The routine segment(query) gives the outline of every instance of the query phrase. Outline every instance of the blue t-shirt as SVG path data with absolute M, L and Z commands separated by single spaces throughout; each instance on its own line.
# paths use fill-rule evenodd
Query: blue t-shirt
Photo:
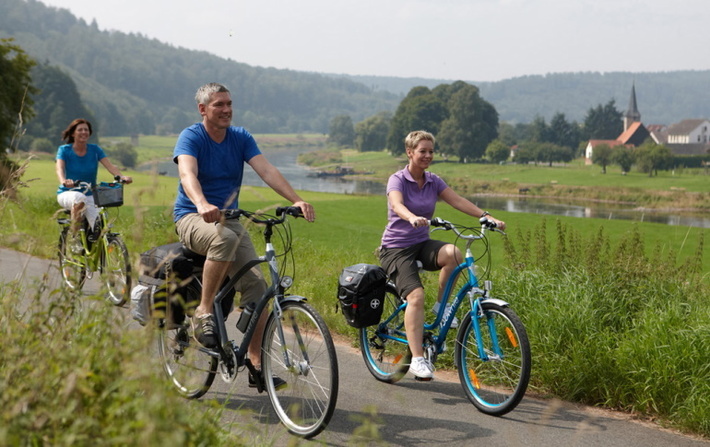
M 56 159 L 64 160 L 65 164 L 65 171 L 66 179 L 70 179 L 76 181 L 81 181 L 89 183 L 93 185 L 96 184 L 98 167 L 99 161 L 106 157 L 102 148 L 95 144 L 87 144 L 87 153 L 83 156 L 78 156 L 74 151 L 71 144 L 66 144 L 59 147 Z M 57 191 L 57 195 L 71 188 L 60 185 Z M 91 189 L 85 193 L 91 195 Z
M 436 204 L 439 196 L 448 186 L 440 177 L 428 171 L 424 171 L 425 183 L 421 189 L 418 184 L 412 177 L 407 167 L 391 175 L 388 181 L 386 191 L 387 195 L 392 191 L 399 191 L 403 197 L 403 204 L 415 215 L 431 219 L 434 213 Z M 382 237 L 381 246 L 387 248 L 405 248 L 429 239 L 429 227 L 425 226 L 414 228 L 408 221 L 401 218 L 388 206 L 388 222 Z
M 202 123 L 196 123 L 182 131 L 176 143 L 173 154 L 173 161 L 178 164 L 178 155 L 190 155 L 196 158 L 198 170 L 197 178 L 207 201 L 211 204 L 221 209 L 238 208 L 238 198 L 242 183 L 244 163 L 261 153 L 252 135 L 242 127 L 229 126 L 223 141 L 218 143 L 211 139 Z M 174 207 L 174 221 L 176 222 L 186 214 L 197 212 L 197 208 L 188 197 L 183 188 L 182 184 L 178 184 L 178 192 Z

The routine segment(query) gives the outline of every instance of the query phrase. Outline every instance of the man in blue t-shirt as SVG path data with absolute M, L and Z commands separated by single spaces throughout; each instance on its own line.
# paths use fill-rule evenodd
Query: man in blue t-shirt
M 180 240 L 191 250 L 207 257 L 203 271 L 201 300 L 192 318 L 195 336 L 201 344 L 211 348 L 217 344 L 214 318 L 212 314 L 214 298 L 227 274 L 235 274 L 245 263 L 258 257 L 248 234 L 237 219 L 221 221 L 221 209 L 237 208 L 243 173 L 244 163 L 248 163 L 265 182 L 280 195 L 302 209 L 305 219 L 314 222 L 315 214 L 312 205 L 303 201 L 280 172 L 261 153 L 254 139 L 244 128 L 231 126 L 233 104 L 229 90 L 221 84 L 211 83 L 199 88 L 195 98 L 203 121 L 184 129 L 178 138 L 172 159 L 177 163 L 180 181 L 174 209 L 174 219 Z M 258 300 L 266 289 L 266 283 L 259 268 L 254 268 L 235 285 L 241 294 L 241 307 Z M 261 336 L 267 315 L 263 313 L 249 347 L 249 359 L 259 369 Z M 256 385 L 250 375 L 250 386 Z

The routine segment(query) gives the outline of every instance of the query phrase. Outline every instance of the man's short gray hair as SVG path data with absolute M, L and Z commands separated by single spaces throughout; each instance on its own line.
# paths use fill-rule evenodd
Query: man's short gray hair
M 202 86 L 197 90 L 195 97 L 197 104 L 201 104 L 206 105 L 208 104 L 213 94 L 222 92 L 231 93 L 224 85 L 218 83 L 214 83 L 209 83 Z

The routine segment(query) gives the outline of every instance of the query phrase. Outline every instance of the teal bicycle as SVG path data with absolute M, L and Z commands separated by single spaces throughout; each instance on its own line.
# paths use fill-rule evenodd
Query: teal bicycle
M 459 326 L 454 347 L 454 358 L 460 381 L 467 397 L 478 410 L 486 414 L 500 416 L 513 410 L 520 402 L 526 391 L 530 377 L 531 363 L 530 345 L 524 325 L 508 303 L 491 295 L 492 282 L 486 279 L 481 286 L 475 272 L 471 244 L 478 239 L 488 245 L 487 231 L 503 232 L 496 228 L 496 223 L 484 217 L 480 219 L 481 229 L 459 227 L 451 222 L 438 218 L 429 221 L 434 231 L 438 229 L 453 231 L 459 240 L 466 240 L 465 258 L 448 279 L 441 305 L 434 321 L 424 323 L 424 357 L 434 366 L 438 355 L 446 349 L 446 340 L 455 315 L 464 305 L 467 309 Z M 379 324 L 360 329 L 360 342 L 362 355 L 371 374 L 379 381 L 393 383 L 401 379 L 408 371 L 412 355 L 407 343 L 404 325 L 404 313 L 408 303 L 398 295 L 393 283 L 389 282 L 386 287 L 383 316 Z M 447 313 L 446 308 L 455 286 L 462 279 L 463 283 L 452 297 L 452 311 Z

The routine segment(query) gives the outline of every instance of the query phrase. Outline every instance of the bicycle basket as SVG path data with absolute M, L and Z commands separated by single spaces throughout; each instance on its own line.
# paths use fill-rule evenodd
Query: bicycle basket
M 97 206 L 104 207 L 117 207 L 123 205 L 123 186 L 119 183 L 113 183 L 101 182 L 97 185 L 92 185 L 92 193 L 94 197 L 94 201 Z

